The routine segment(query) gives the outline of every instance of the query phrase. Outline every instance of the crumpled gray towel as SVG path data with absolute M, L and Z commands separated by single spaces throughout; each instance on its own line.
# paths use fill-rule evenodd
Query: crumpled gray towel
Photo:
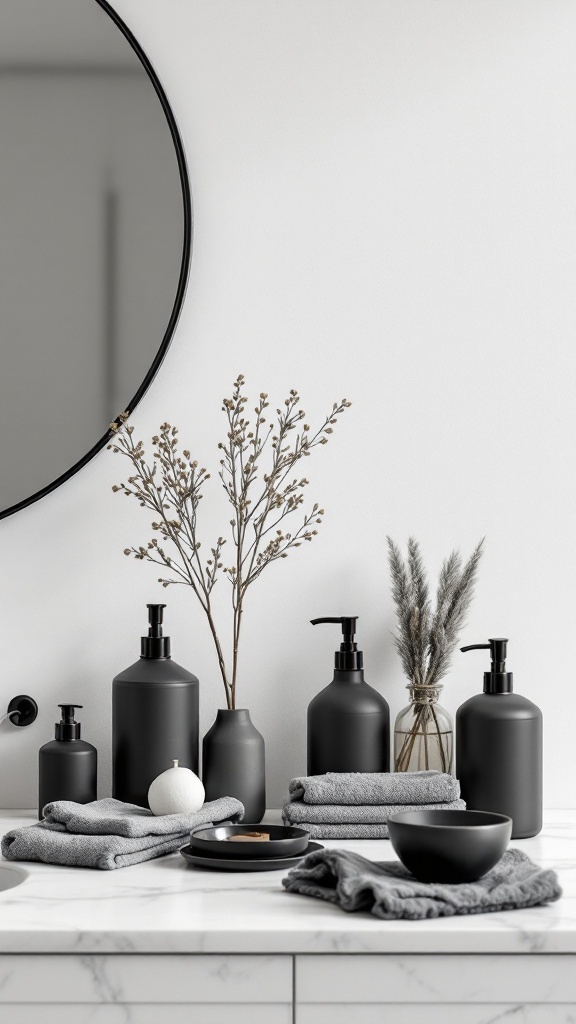
M 195 814 L 154 816 L 150 810 L 109 798 L 95 801 L 85 805 L 64 801 L 48 804 L 44 809 L 46 818 L 37 824 L 13 830 L 3 836 L 1 846 L 3 856 L 9 860 L 19 861 L 24 860 L 108 870 L 139 863 L 177 850 L 185 844 L 191 831 L 223 821 L 241 822 L 245 808 L 236 798 L 224 797 L 207 803 Z
M 461 798 L 447 803 L 371 805 L 364 806 L 354 805 L 312 805 L 301 802 L 288 802 L 283 806 L 282 815 L 284 824 L 300 827 L 308 831 L 312 839 L 389 839 L 387 824 L 389 817 L 398 812 L 414 810 L 464 810 L 467 806 Z
M 320 898 L 334 903 L 346 912 L 367 911 L 384 920 L 399 919 L 414 920 L 526 908 L 558 900 L 562 894 L 555 871 L 540 869 L 522 850 L 508 849 L 498 864 L 476 882 L 451 885 L 418 882 L 399 862 L 372 862 L 351 851 L 323 849 L 310 854 L 282 880 L 287 891 Z
M 459 781 L 449 774 L 431 770 L 411 773 L 328 773 L 321 775 L 293 778 L 289 785 L 289 799 L 293 801 L 302 800 L 305 804 L 366 805 L 420 805 L 432 803 L 449 803 L 461 797 Z

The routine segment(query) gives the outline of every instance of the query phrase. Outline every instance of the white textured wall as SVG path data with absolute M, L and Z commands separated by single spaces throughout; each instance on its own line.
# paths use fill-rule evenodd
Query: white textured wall
M 268 573 L 250 595 L 243 640 L 241 697 L 267 740 L 270 803 L 278 805 L 289 777 L 305 768 L 305 709 L 312 695 L 329 681 L 336 636 L 306 624 L 316 614 L 359 614 L 368 678 L 384 691 L 395 714 L 404 701 L 403 678 L 388 635 L 393 622 L 385 557 L 385 534 L 419 536 L 433 573 L 454 544 L 467 553 L 482 534 L 488 539 L 478 593 L 463 642 L 506 634 L 518 690 L 543 706 L 546 735 L 546 800 L 552 806 L 574 805 L 573 756 L 575 501 L 574 427 L 575 317 L 576 5 L 570 0 L 132 0 L 118 0 L 117 7 L 147 50 L 166 87 L 186 143 L 195 199 L 195 249 L 187 301 L 167 363 L 133 420 L 139 433 L 148 437 L 165 417 L 178 422 L 200 460 L 214 465 L 222 420 L 218 402 L 240 370 L 253 388 L 280 398 L 288 387 L 299 386 L 310 420 L 344 394 L 354 402 L 331 443 L 305 466 L 328 516 L 318 541 Z M 23 732 L 4 724 L 0 737 L 0 805 L 34 804 L 37 747 L 51 736 L 58 701 L 82 701 L 85 734 L 101 752 L 101 792 L 109 791 L 110 678 L 137 656 L 147 601 L 167 597 L 175 657 L 200 675 L 205 728 L 221 699 L 214 657 L 200 612 L 183 588 L 161 591 L 152 568 L 122 558 L 123 545 L 148 538 L 146 518 L 136 504 L 109 491 L 119 472 L 118 459 L 105 452 L 75 479 L 31 509 L 1 524 L 2 693 L 31 692 L 42 705 L 38 724 Z M 445 690 L 450 710 L 479 689 L 486 658 L 458 655 Z M 229 517 L 216 480 L 203 512 L 217 533 Z

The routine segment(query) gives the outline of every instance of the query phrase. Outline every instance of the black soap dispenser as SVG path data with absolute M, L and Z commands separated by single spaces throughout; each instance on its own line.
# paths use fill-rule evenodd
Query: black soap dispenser
M 199 682 L 197 677 L 171 660 L 170 638 L 163 635 L 163 604 L 148 604 L 149 622 L 148 635 L 141 638 L 141 658 L 113 679 L 112 731 L 113 761 L 113 797 L 144 807 L 148 807 L 147 794 L 152 781 L 177 758 L 180 765 L 198 774 L 199 744 Z
M 81 723 L 75 721 L 75 710 L 83 706 L 66 703 L 58 705 L 61 709 L 61 721 L 55 724 L 55 739 L 42 746 L 39 752 L 39 818 L 43 818 L 43 809 L 48 803 L 58 800 L 66 800 L 84 804 L 96 800 L 97 794 L 97 751 L 93 745 L 81 739 Z
M 456 717 L 456 774 L 460 782 L 462 796 L 469 809 L 490 811 L 510 816 L 513 822 L 512 839 L 530 838 L 540 832 L 542 825 L 542 713 L 534 703 L 513 691 L 513 673 L 506 671 L 507 638 L 491 638 L 488 643 L 461 647 L 462 652 L 480 649 L 490 650 L 491 670 L 484 673 L 484 692 L 469 699 L 458 709 Z
M 365 681 L 363 669 L 363 652 L 358 650 L 355 638 L 357 617 L 328 617 L 311 620 L 313 625 L 321 623 L 336 623 L 341 625 L 343 635 L 340 650 L 335 652 L 335 665 L 334 678 L 311 702 L 308 709 L 307 771 L 310 776 L 330 772 L 388 772 L 390 759 L 389 707 L 385 699 Z

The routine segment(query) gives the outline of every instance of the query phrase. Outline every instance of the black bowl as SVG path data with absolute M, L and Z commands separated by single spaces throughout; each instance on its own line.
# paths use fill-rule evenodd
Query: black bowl
M 511 836 L 512 820 L 507 816 L 490 812 L 466 810 L 419 810 L 395 813 L 388 821 L 389 836 L 393 847 L 402 863 L 418 880 L 425 882 L 458 883 L 475 881 L 487 872 L 499 861 L 506 849 Z
M 253 858 L 257 857 L 270 858 L 274 857 L 295 856 L 303 852 L 309 844 L 309 833 L 301 828 L 261 823 L 255 825 L 247 824 L 225 825 L 202 829 L 192 834 L 190 838 L 190 844 L 192 852 L 222 857 Z M 252 832 L 268 833 L 271 839 L 264 841 L 230 842 L 228 837 Z

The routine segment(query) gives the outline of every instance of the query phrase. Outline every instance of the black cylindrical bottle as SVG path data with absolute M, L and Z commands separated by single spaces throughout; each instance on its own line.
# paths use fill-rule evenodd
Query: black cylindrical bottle
M 58 800 L 67 800 L 79 803 L 87 803 L 97 799 L 97 751 L 93 745 L 81 739 L 81 723 L 75 721 L 75 709 L 83 706 L 70 704 L 59 704 L 62 710 L 61 721 L 55 724 L 55 739 L 42 746 L 39 752 L 39 819 L 43 816 L 43 809 L 48 803 Z
M 162 618 L 164 605 L 149 604 L 149 635 L 142 638 L 140 660 L 115 677 L 113 683 L 113 797 L 147 808 L 147 796 L 150 783 L 177 758 L 181 766 L 198 773 L 199 729 L 199 681 L 195 676 L 171 660 L 170 653 L 170 638 L 162 636 Z
M 534 837 L 542 828 L 542 713 L 534 703 L 513 691 L 513 674 L 506 671 L 505 663 L 507 639 L 494 637 L 486 644 L 467 647 L 461 650 L 491 649 L 492 669 L 484 674 L 484 692 L 469 699 L 458 709 L 456 717 L 456 774 L 468 809 L 490 811 L 507 815 L 513 820 L 512 839 Z
M 308 746 L 307 769 L 309 776 L 329 772 L 389 772 L 390 751 L 389 707 L 385 699 L 364 680 L 363 655 L 354 641 L 357 617 L 316 618 L 311 624 L 327 622 L 341 623 L 344 638 L 339 651 L 335 651 L 335 668 L 333 681 L 313 699 L 308 708 Z

